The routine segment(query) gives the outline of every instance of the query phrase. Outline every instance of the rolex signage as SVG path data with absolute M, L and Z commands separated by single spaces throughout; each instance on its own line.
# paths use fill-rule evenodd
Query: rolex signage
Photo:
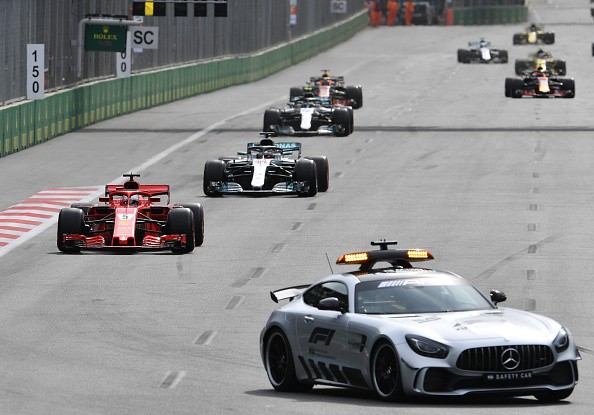
M 86 25 L 84 47 L 85 51 L 89 51 L 126 52 L 126 47 L 127 27 L 123 26 L 108 25 L 104 24 L 100 25 L 90 25 Z

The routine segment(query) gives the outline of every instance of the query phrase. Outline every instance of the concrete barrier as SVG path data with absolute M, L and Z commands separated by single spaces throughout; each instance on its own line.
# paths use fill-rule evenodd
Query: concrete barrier
M 260 79 L 319 53 L 346 40 L 367 26 L 368 14 L 364 10 L 349 19 L 279 46 L 253 54 L 229 57 L 137 74 L 127 78 L 116 78 L 88 83 L 77 87 L 46 94 L 44 100 L 25 101 L 0 108 L 1 142 L 0 157 L 19 151 L 61 135 L 107 119 L 211 91 Z

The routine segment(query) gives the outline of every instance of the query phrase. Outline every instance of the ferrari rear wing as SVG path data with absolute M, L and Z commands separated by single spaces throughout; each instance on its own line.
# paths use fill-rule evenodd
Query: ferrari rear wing
M 290 302 L 295 297 L 300 294 L 306 289 L 312 285 L 301 285 L 299 286 L 289 287 L 274 291 L 270 291 L 271 299 L 277 304 L 280 300 L 289 299 Z

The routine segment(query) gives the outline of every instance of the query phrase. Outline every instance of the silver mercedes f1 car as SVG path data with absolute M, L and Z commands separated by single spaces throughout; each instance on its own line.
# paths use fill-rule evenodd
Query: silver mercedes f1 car
M 301 197 L 309 197 L 314 196 L 319 192 L 326 192 L 329 186 L 329 164 L 326 156 L 317 156 L 301 157 L 301 142 L 275 142 L 270 138 L 274 133 L 260 133 L 266 137 L 258 143 L 247 143 L 247 151 L 239 151 L 237 156 L 223 156 L 216 160 L 210 160 L 205 163 L 203 182 L 203 190 L 206 196 L 215 197 L 226 195 L 277 195 L 296 194 Z
M 368 389 L 374 391 L 381 400 L 398 401 L 414 395 L 459 396 L 474 394 L 495 394 L 511 396 L 532 395 L 541 401 L 552 402 L 569 397 L 578 381 L 577 362 L 581 357 L 569 330 L 550 318 L 525 311 L 497 306 L 507 298 L 501 291 L 493 290 L 488 298 L 462 277 L 450 272 L 413 267 L 411 262 L 434 259 L 430 251 L 415 249 L 387 249 L 396 242 L 379 241 L 371 244 L 380 246 L 379 250 L 352 253 L 340 256 L 337 264 L 357 264 L 361 267 L 356 271 L 328 276 L 311 285 L 295 286 L 271 292 L 273 301 L 288 299 L 289 303 L 273 312 L 261 333 L 260 340 L 261 355 L 270 383 L 277 391 L 306 391 L 319 384 Z

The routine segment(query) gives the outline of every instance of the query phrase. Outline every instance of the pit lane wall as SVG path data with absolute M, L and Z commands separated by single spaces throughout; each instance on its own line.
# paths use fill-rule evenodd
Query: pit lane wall
M 44 142 L 56 137 L 107 119 L 223 88 L 258 80 L 317 54 L 346 40 L 367 26 L 369 20 L 365 10 L 348 19 L 329 27 L 278 46 L 253 54 L 227 57 L 133 75 L 128 78 L 118 78 L 99 81 L 52 93 L 46 93 L 44 99 L 24 102 L 0 108 L 0 158 Z
M 524 6 L 494 6 L 492 7 L 461 8 L 451 9 L 451 16 L 445 16 L 450 19 L 451 24 L 458 25 L 480 25 L 503 24 L 511 24 L 515 23 L 526 22 L 528 18 L 528 7 Z

